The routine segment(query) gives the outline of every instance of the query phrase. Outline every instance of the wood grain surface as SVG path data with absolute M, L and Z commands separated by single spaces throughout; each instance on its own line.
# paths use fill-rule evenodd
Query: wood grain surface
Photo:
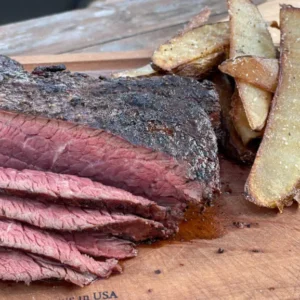
M 77 52 L 122 51 L 156 48 L 159 44 L 175 34 L 182 25 L 206 6 L 212 9 L 214 20 L 224 17 L 227 9 L 226 0 L 132 0 L 116 1 L 106 0 L 98 1 L 88 8 L 54 15 L 8 25 L 0 26 L 0 53 L 8 55 L 21 55 L 54 54 Z M 260 3 L 264 0 L 255 0 L 256 3 Z
M 111 71 L 118 70 L 134 68 L 148 64 L 151 61 L 152 51 L 146 50 L 141 50 L 139 51 L 114 52 L 102 53 L 84 53 L 80 54 L 76 53 L 72 54 L 50 55 L 26 56 L 12 56 L 12 58 L 17 60 L 24 66 L 26 70 L 31 71 L 38 66 L 62 64 L 65 64 L 68 69 L 72 71 L 81 71 L 88 70 L 86 71 L 102 70 L 100 71 L 109 70 Z

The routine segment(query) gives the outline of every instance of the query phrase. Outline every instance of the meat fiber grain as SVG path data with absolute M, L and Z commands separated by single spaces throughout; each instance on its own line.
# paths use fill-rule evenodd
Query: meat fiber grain
M 62 234 L 66 239 L 75 243 L 80 252 L 87 254 L 94 257 L 101 257 L 121 259 L 129 258 L 137 256 L 137 250 L 132 242 L 112 236 L 105 234 L 97 232 L 93 232 L 88 234 L 84 232 L 74 232 L 72 233 L 68 233 Z
M 62 264 L 51 261 L 37 256 L 29 255 L 20 251 L 0 248 L 0 279 L 6 281 L 10 281 L 23 282 L 29 285 L 32 281 L 49 280 L 64 280 L 82 287 L 87 285 L 98 279 L 97 276 L 90 274 L 84 274 L 77 272 Z
M 81 273 L 88 273 L 96 275 L 100 278 L 107 278 L 114 271 L 119 272 L 121 271 L 117 260 L 112 259 L 102 262 L 96 261 L 90 257 L 81 254 L 76 247 L 74 243 L 68 243 L 62 236 L 41 230 L 21 224 L 22 223 L 0 219 L 0 246 L 3 247 L 15 249 L 42 256 L 47 257 L 61 263 L 74 269 Z
M 93 182 L 88 179 L 70 175 L 65 175 L 48 172 L 29 170 L 19 171 L 15 169 L 0 167 L 0 191 L 10 194 L 22 197 L 26 197 L 41 200 L 46 203 L 52 202 L 60 204 L 67 204 L 71 206 L 90 207 L 116 212 L 127 213 L 131 213 L 154 219 L 155 220 L 163 221 L 167 218 L 168 212 L 166 208 L 158 206 L 155 202 L 149 200 L 142 197 L 135 196 L 123 190 L 103 185 L 97 182 Z
M 29 199 L 0 194 L 0 216 L 9 219 L 21 221 L 43 229 L 53 229 L 59 231 L 66 231 L 70 232 L 86 230 L 96 230 L 105 233 L 109 233 L 113 235 L 127 238 L 134 241 L 142 241 L 150 239 L 167 238 L 173 232 L 165 228 L 161 223 L 139 217 L 133 215 L 112 213 L 102 210 L 94 210 L 62 205 L 40 203 L 40 202 Z M 90 233 L 84 233 L 87 235 Z

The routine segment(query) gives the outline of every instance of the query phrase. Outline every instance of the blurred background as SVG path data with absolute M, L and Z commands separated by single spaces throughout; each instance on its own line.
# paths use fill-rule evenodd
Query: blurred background
M 48 54 L 83 53 L 116 52 L 132 51 L 138 53 L 142 50 L 153 51 L 157 46 L 176 34 L 188 21 L 205 7 L 209 7 L 212 11 L 210 22 L 217 22 L 227 18 L 227 0 L 221 0 L 86 0 L 0 0 L 0 54 L 11 56 L 22 56 Z M 275 1 L 273 0 L 253 0 L 256 4 L 264 2 Z
M 38 17 L 44 16 L 67 11 L 75 9 L 82 8 L 86 7 L 93 0 L 52 0 L 48 1 L 38 0 L 11 0 L 7 1 L 1 1 L 0 20 L 1 25 L 13 22 L 16 22 Z

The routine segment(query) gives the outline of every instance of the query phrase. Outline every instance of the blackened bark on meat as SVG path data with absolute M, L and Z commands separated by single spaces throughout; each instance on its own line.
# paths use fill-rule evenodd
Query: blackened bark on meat
M 35 68 L 32 72 L 32 74 L 41 75 L 43 74 L 46 75 L 48 71 L 49 72 L 58 72 L 66 70 L 66 66 L 63 64 L 58 64 L 60 65 L 43 66 L 39 66 Z
M 217 154 L 216 138 L 205 109 L 210 115 L 216 105 L 217 94 L 209 82 L 200 83 L 192 79 L 173 76 L 155 77 L 139 79 L 120 79 L 100 80 L 76 73 L 64 72 L 47 72 L 40 75 L 31 75 L 13 66 L 10 74 L 8 69 L 1 74 L 3 79 L 0 85 L 0 109 L 55 119 L 65 120 L 103 130 L 99 131 L 89 131 L 85 128 L 72 125 L 63 125 L 54 121 L 50 122 L 30 117 L 22 120 L 22 142 L 26 141 L 26 146 L 30 144 L 31 159 L 27 147 L 19 145 L 21 137 L 11 142 L 12 137 L 4 131 L 9 131 L 7 122 L 2 120 L 1 145 L 5 140 L 5 146 L 18 148 L 12 155 L 4 153 L 4 145 L 0 150 L 5 157 L 0 163 L 6 166 L 16 167 L 16 160 L 24 162 L 17 167 L 42 169 L 62 173 L 67 173 L 89 177 L 109 185 L 120 187 L 162 203 L 167 199 L 199 201 L 203 198 L 210 199 L 219 188 L 219 168 Z M 53 152 L 41 161 L 37 157 L 42 155 L 41 150 Z M 16 128 L 19 117 L 12 116 L 11 128 Z M 14 64 L 2 56 L 0 64 Z M 123 138 L 129 143 L 110 135 L 107 131 Z M 97 135 L 97 144 L 91 145 L 91 135 L 94 143 Z M 69 128 L 62 133 L 61 129 L 66 126 Z M 44 136 L 37 131 L 44 131 Z M 44 145 L 47 139 L 48 148 Z M 95 152 L 96 146 L 98 150 L 97 156 Z
M 1 55 L 0 56 L 0 73 L 6 76 L 13 77 L 22 76 L 24 71 L 23 67 L 20 63 L 5 56 Z M 23 75 L 26 76 L 26 74 Z

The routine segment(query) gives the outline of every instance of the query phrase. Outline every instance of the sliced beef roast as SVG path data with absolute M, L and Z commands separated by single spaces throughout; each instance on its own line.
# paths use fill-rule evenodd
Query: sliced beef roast
M 51 279 L 64 280 L 82 287 L 91 283 L 97 279 L 97 276 L 87 273 L 84 274 L 77 272 L 62 264 L 51 261 L 37 256 L 29 255 L 20 251 L 0 248 L 0 279 L 2 280 L 9 281 L 24 282 L 28 284 L 34 281 Z
M 154 202 L 119 189 L 102 185 L 101 183 L 93 182 L 89 179 L 70 175 L 66 175 L 30 170 L 17 171 L 16 169 L 4 168 L 0 168 L 0 191 L 15 195 L 22 197 L 30 197 L 47 202 L 52 201 L 60 204 L 63 203 L 74 206 L 87 206 L 102 209 L 109 211 L 118 211 L 122 213 L 132 213 L 157 220 L 164 221 L 167 217 L 167 212 L 166 208 L 159 206 Z
M 81 254 L 76 247 L 74 243 L 69 243 L 61 236 L 57 234 L 47 232 L 21 224 L 22 223 L 0 219 L 0 246 L 20 250 L 53 259 L 82 273 L 88 273 L 96 275 L 100 278 L 106 278 L 114 271 L 119 272 L 121 271 L 116 259 L 110 259 L 104 262 L 96 261 L 90 257 Z
M 21 66 L 2 55 L 0 61 L 0 73 L 3 79 L 0 84 L 0 109 L 28 115 L 20 115 L 0 112 L 0 165 L 20 169 L 31 169 L 44 170 L 87 177 L 105 184 L 125 189 L 139 195 L 144 195 L 162 205 L 178 204 L 178 201 L 185 204 L 186 200 L 200 202 L 201 199 L 210 200 L 219 187 L 219 169 L 216 138 L 207 113 L 216 105 L 217 94 L 210 83 L 200 83 L 192 79 L 170 76 L 139 79 L 122 79 L 100 80 L 82 74 L 66 72 L 47 72 L 47 69 L 35 74 L 29 74 L 23 71 Z M 74 123 L 69 123 L 58 120 L 66 120 Z
M 100 278 L 106 278 L 113 272 L 122 272 L 116 259 L 136 256 L 135 246 L 131 241 L 142 241 L 147 239 L 166 238 L 175 232 L 189 201 L 201 205 L 211 200 L 214 194 L 219 191 L 219 168 L 216 137 L 214 130 L 218 133 L 220 122 L 220 108 L 216 91 L 208 80 L 201 83 L 192 79 L 170 76 L 139 79 L 109 79 L 101 80 L 77 73 L 72 74 L 61 67 L 43 67 L 35 69 L 32 74 L 25 72 L 20 64 L 4 56 L 0 56 L 0 279 L 29 282 L 35 280 L 54 278 L 66 280 L 82 286 Z M 108 259 L 105 261 L 97 261 L 87 255 Z
M 141 241 L 150 239 L 167 238 L 172 232 L 164 227 L 161 223 L 132 215 L 128 215 L 113 213 L 109 213 L 103 210 L 95 210 L 52 204 L 45 204 L 33 200 L 0 194 L 0 217 L 21 221 L 45 229 L 54 229 L 58 231 L 68 231 L 97 230 L 104 233 L 110 233 L 114 235 L 127 238 L 136 241 Z
M 98 232 L 94 232 L 87 234 L 84 232 L 74 232 L 72 233 L 64 233 L 63 235 L 67 241 L 71 241 L 75 243 L 80 252 L 96 257 L 101 257 L 121 259 L 135 257 L 137 254 L 137 250 L 132 242 L 112 236 Z

